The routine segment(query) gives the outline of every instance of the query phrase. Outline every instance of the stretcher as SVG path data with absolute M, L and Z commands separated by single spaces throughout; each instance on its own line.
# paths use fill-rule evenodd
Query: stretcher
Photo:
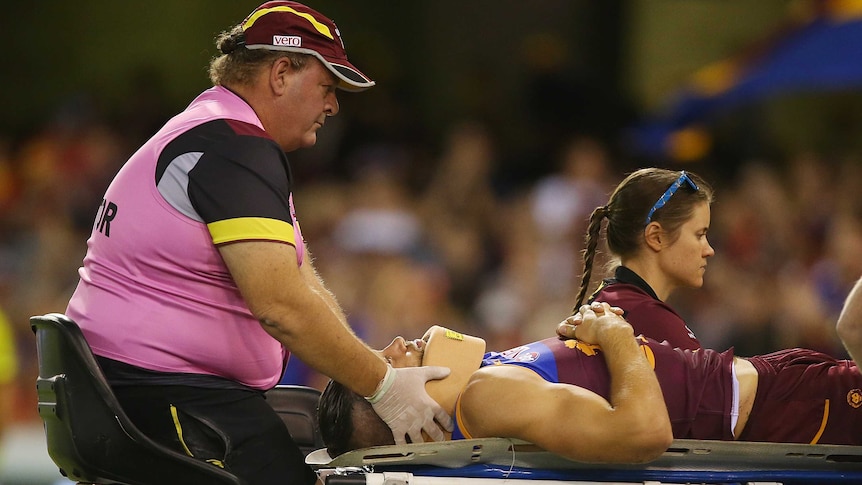
M 484 438 L 443 442 L 371 447 L 346 453 L 331 459 L 324 448 L 311 452 L 305 459 L 329 485 L 365 484 L 370 485 L 444 485 L 460 483 L 474 485 L 517 484 L 519 480 L 528 480 L 531 485 L 572 484 L 757 484 L 806 485 L 824 483 L 862 483 L 862 446 L 814 445 L 690 440 L 676 440 L 664 454 L 650 463 L 638 465 L 604 465 L 576 462 L 542 450 L 527 442 L 500 438 Z

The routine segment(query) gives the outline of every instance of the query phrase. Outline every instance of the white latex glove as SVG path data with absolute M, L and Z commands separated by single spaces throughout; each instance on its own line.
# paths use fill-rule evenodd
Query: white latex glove
M 377 391 L 373 396 L 365 398 L 371 403 L 374 410 L 392 430 L 396 444 L 406 444 L 405 435 L 409 436 L 412 443 L 423 443 L 422 431 L 425 431 L 434 441 L 443 441 L 445 437 L 440 427 L 452 432 L 453 420 L 438 403 L 428 396 L 424 386 L 427 381 L 446 377 L 451 372 L 449 368 L 436 366 L 422 367 L 394 368 L 390 366 Z

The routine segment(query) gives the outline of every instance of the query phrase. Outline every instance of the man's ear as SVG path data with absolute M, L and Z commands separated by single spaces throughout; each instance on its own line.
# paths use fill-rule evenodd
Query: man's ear
M 291 75 L 294 70 L 290 58 L 286 57 L 280 57 L 274 61 L 270 69 L 270 74 L 269 79 L 271 88 L 275 94 L 279 95 L 283 94 L 289 83 Z
M 644 239 L 647 247 L 656 252 L 660 251 L 662 248 L 662 242 L 665 235 L 661 226 L 658 222 L 652 221 L 644 229 Z

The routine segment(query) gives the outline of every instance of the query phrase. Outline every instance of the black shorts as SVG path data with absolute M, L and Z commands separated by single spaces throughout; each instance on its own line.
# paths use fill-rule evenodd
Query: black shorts
M 250 485 L 314 484 L 317 478 L 312 469 L 304 463 L 304 458 L 281 419 L 267 402 L 262 392 L 242 389 L 219 389 L 172 385 L 147 385 L 127 386 L 114 386 L 114 390 L 127 415 L 144 433 L 156 441 L 178 451 L 221 467 L 237 475 Z

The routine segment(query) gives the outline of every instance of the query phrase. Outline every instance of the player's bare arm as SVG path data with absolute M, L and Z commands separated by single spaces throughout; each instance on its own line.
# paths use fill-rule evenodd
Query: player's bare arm
M 862 358 L 862 278 L 856 282 L 848 296 L 837 321 L 836 330 L 851 358 L 858 363 L 860 358 Z
M 673 439 L 670 422 L 659 385 L 652 368 L 633 337 L 631 327 L 620 317 L 605 307 L 600 316 L 585 308 L 575 320 L 585 342 L 601 345 L 611 376 L 610 401 L 582 388 L 570 385 L 549 383 L 530 370 L 510 365 L 484 367 L 475 373 L 464 391 L 461 401 L 461 415 L 468 432 L 477 437 L 502 436 L 524 439 L 548 450 L 579 461 L 615 463 L 645 462 L 655 458 L 667 449 Z M 501 406 L 490 405 L 502 396 L 512 396 Z M 517 395 L 510 394 L 507 389 L 519 389 Z

